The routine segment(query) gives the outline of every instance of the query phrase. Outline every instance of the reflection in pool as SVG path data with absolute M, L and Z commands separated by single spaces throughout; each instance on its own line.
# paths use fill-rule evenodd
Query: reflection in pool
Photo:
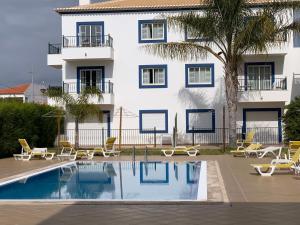
M 69 163 L 62 167 L 11 183 L 0 186 L 0 199 L 55 199 L 104 200 L 195 200 L 199 200 L 199 196 L 206 196 L 206 189 L 206 162 L 182 162 L 184 163 L 152 161 L 154 162 L 140 162 L 117 161 L 113 162 L 83 162 Z M 202 198 L 201 200 L 207 200 Z

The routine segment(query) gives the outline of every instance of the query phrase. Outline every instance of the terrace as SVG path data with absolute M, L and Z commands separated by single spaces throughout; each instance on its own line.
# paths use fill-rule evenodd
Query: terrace
M 197 157 L 197 160 L 204 160 L 218 163 L 224 183 L 229 202 L 221 203 L 209 203 L 201 204 L 189 203 L 175 204 L 171 202 L 165 203 L 133 203 L 129 204 L 115 203 L 92 203 L 85 203 L 85 204 L 73 202 L 60 204 L 61 203 L 49 203 L 47 204 L 39 202 L 31 203 L 18 202 L 13 203 L 5 202 L 0 203 L 0 224 L 7 224 L 41 225 L 52 224 L 70 224 L 74 225 L 88 222 L 91 223 L 97 223 L 100 219 L 103 224 L 151 224 L 155 223 L 159 220 L 163 224 L 196 224 L 200 221 L 210 224 L 226 224 L 254 222 L 258 224 L 262 224 L 266 221 L 278 224 L 283 218 L 289 218 L 289 222 L 296 224 L 300 198 L 298 193 L 299 185 L 299 178 L 296 176 L 278 175 L 267 178 L 263 178 L 256 175 L 249 164 L 258 162 L 257 159 L 234 158 L 228 155 L 212 156 L 201 155 Z M 45 161 L 32 161 L 29 163 L 22 163 L 14 161 L 11 159 L 2 159 L 0 163 L 0 176 L 2 179 L 9 176 L 15 176 L 21 172 L 27 172 L 33 169 L 45 167 L 53 163 Z M 158 161 L 167 159 L 160 156 L 148 156 L 148 160 Z M 180 162 L 189 160 L 188 157 L 178 156 L 171 159 Z M 117 160 L 131 160 L 130 156 L 122 156 Z M 22 212 L 22 215 L 28 216 L 16 216 L 16 212 Z M 261 162 L 266 162 L 270 160 L 267 158 L 258 161 Z M 140 156 L 136 160 L 142 160 L 145 158 Z M 101 157 L 95 160 L 103 160 Z
M 282 101 L 283 102 L 288 101 L 290 96 L 289 95 L 287 84 L 287 78 L 285 77 L 276 77 L 272 79 L 271 80 L 271 76 L 269 79 L 256 79 L 240 78 L 238 79 L 239 83 L 239 94 L 240 98 L 239 101 L 242 102 L 271 102 L 273 101 L 278 102 Z
M 57 68 L 61 68 L 62 62 L 65 61 L 69 61 L 92 60 L 107 60 L 111 61 L 114 60 L 113 38 L 109 35 L 104 35 L 101 39 L 97 36 L 63 36 L 60 43 L 48 43 L 48 65 Z

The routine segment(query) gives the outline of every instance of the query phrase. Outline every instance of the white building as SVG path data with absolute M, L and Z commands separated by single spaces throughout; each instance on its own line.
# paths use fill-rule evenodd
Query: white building
M 37 84 L 25 83 L 27 84 L 22 84 L 15 86 L 11 87 L 7 87 L 0 89 L 0 98 L 13 99 L 19 99 L 21 102 L 26 103 L 32 103 L 32 102 L 36 103 L 45 104 L 47 103 L 47 97 L 46 97 L 42 94 L 41 90 L 46 88 L 42 85 Z
M 65 91 L 77 95 L 83 88 L 91 86 L 99 87 L 103 94 L 103 98 L 100 102 L 96 99 L 91 100 L 105 111 L 105 119 L 100 123 L 92 119 L 80 124 L 82 144 L 86 145 L 91 144 L 91 140 L 98 140 L 99 132 L 91 134 L 92 130 L 99 130 L 104 127 L 106 135 L 117 136 L 114 130 L 119 128 L 119 109 L 121 105 L 125 111 L 131 112 L 130 116 L 124 116 L 122 127 L 126 129 L 138 129 L 136 136 L 144 135 L 144 142 L 152 142 L 153 130 L 155 126 L 157 134 L 172 133 L 176 113 L 178 117 L 178 129 L 180 142 L 190 142 L 194 131 L 198 142 L 207 143 L 222 143 L 222 118 L 223 106 L 226 105 L 223 77 L 223 68 L 221 63 L 211 56 L 203 60 L 186 62 L 165 60 L 147 53 L 142 47 L 146 43 L 181 41 L 188 39 L 188 35 L 179 33 L 167 27 L 165 20 L 161 19 L 162 14 L 167 16 L 192 10 L 199 10 L 199 0 L 151 0 L 145 1 L 139 0 L 114 0 L 91 4 L 89 0 L 79 0 L 79 6 L 56 9 L 62 20 L 62 43 L 58 45 L 49 44 L 48 65 L 62 70 L 63 87 Z M 299 35 L 295 33 L 290 39 L 286 40 L 283 47 L 269 49 L 268 54 L 257 55 L 250 53 L 244 54 L 244 62 L 241 66 L 240 75 L 240 86 L 238 112 L 238 127 L 240 133 L 252 128 L 258 129 L 256 140 L 267 143 L 277 143 L 282 141 L 282 126 L 281 117 L 284 111 L 284 106 L 299 93 L 299 84 L 295 78 L 296 74 L 300 74 L 300 67 L 298 62 L 300 57 L 300 40 Z M 66 124 L 66 128 L 71 132 L 74 128 L 74 122 L 70 119 Z M 131 140 L 128 144 L 139 143 Z M 256 0 L 258 5 L 263 0 Z M 89 134 L 83 133 L 90 130 Z M 300 16 L 295 14 L 295 18 Z

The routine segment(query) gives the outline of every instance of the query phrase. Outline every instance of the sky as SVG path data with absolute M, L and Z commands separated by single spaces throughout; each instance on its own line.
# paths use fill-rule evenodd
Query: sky
M 0 88 L 23 83 L 31 82 L 33 73 L 35 83 L 43 83 L 47 85 L 58 85 L 61 81 L 61 71 L 47 66 L 47 56 L 48 42 L 55 43 L 60 43 L 61 27 L 61 17 L 52 9 L 59 7 L 78 5 L 78 0 L 1 0 L 0 13 Z

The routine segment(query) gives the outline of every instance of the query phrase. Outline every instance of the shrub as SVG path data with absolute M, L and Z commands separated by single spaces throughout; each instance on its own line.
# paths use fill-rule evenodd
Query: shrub
M 284 126 L 285 136 L 285 141 L 300 141 L 300 97 L 296 97 L 290 104 L 286 106 L 287 111 L 286 112 L 283 117 Z
M 25 138 L 31 147 L 52 147 L 54 143 L 56 136 L 57 131 L 56 125 L 55 118 L 43 117 L 43 115 L 55 109 L 54 108 L 46 105 L 42 105 L 25 103 L 26 104 L 15 102 L 0 102 L 0 158 L 12 156 L 12 154 L 16 153 L 20 153 L 21 146 L 18 142 L 18 138 Z

